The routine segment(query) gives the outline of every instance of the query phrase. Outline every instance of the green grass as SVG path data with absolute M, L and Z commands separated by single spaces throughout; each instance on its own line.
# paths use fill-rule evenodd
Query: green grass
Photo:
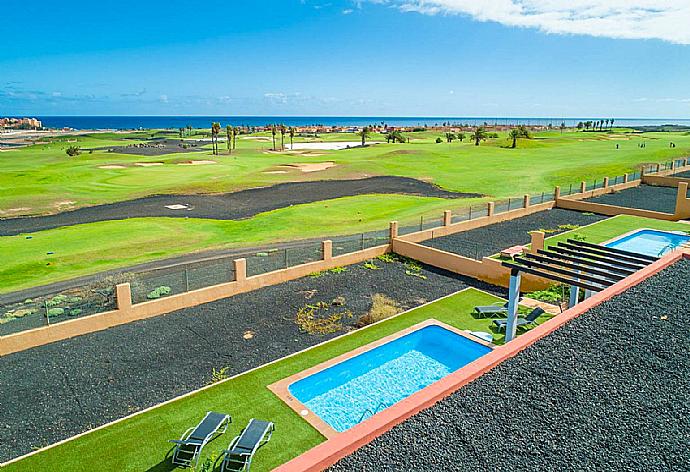
M 383 322 L 355 332 L 296 355 L 239 376 L 200 392 L 86 435 L 23 460 L 7 467 L 7 472 L 50 470 L 77 470 L 160 471 L 171 470 L 164 458 L 170 446 L 166 441 L 178 437 L 187 427 L 195 425 L 207 410 L 212 410 L 230 413 L 234 422 L 226 434 L 205 447 L 206 455 L 220 452 L 252 417 L 273 421 L 276 425 L 276 431 L 271 442 L 257 453 L 252 470 L 268 471 L 325 440 L 321 435 L 266 388 L 270 384 L 349 351 L 428 319 L 433 318 L 460 329 L 490 331 L 491 319 L 477 320 L 470 314 L 474 306 L 496 303 L 498 298 L 475 289 L 468 289 Z M 256 338 L 251 342 L 263 342 Z
M 690 225 L 683 223 L 671 222 L 627 215 L 620 215 L 604 220 L 545 239 L 545 247 L 555 246 L 559 242 L 564 241 L 576 235 L 583 236 L 587 242 L 598 244 L 603 243 L 616 237 L 635 230 L 645 228 L 666 231 L 679 231 L 690 232 Z
M 440 220 L 442 212 L 455 200 L 395 195 L 371 195 L 343 198 L 295 206 L 264 213 L 242 220 L 226 220 L 163 218 L 139 218 L 124 220 L 99 222 L 60 228 L 33 233 L 31 240 L 22 235 L 0 238 L 0 251 L 3 255 L 3 264 L 0 268 L 0 293 L 12 291 L 162 258 L 205 249 L 250 246 L 302 238 L 313 238 L 326 234 L 333 236 L 343 233 L 348 234 L 355 228 L 362 231 L 386 228 L 389 221 L 397 218 L 404 222 L 416 217 L 419 211 L 433 211 Z
M 517 149 L 505 149 L 508 142 L 505 137 L 488 141 L 477 147 L 467 142 L 434 144 L 435 132 L 408 133 L 410 144 L 381 144 L 365 148 L 339 151 L 317 151 L 321 156 L 266 153 L 272 143 L 240 137 L 237 151 L 230 156 L 223 150 L 221 156 L 212 156 L 209 150 L 200 153 L 145 157 L 97 151 L 70 158 L 64 152 L 73 143 L 85 148 L 120 145 L 137 141 L 122 141 L 126 136 L 145 140 L 151 133 L 109 133 L 71 137 L 0 153 L 0 209 L 5 216 L 48 213 L 65 207 L 59 203 L 69 201 L 79 206 L 113 202 L 158 193 L 213 192 L 230 191 L 288 181 L 353 178 L 369 175 L 393 175 L 427 179 L 450 190 L 482 193 L 497 198 L 549 191 L 555 186 L 621 174 L 634 170 L 640 163 L 665 161 L 686 155 L 690 149 L 690 135 L 667 133 L 627 134 L 613 141 L 608 133 L 549 132 L 537 134 L 533 140 L 521 140 Z M 333 160 L 338 165 L 326 171 L 306 174 L 294 169 L 285 174 L 266 174 L 277 165 L 300 162 L 319 162 Z M 215 159 L 218 164 L 203 166 L 180 166 L 175 163 L 190 159 Z M 353 134 L 324 135 L 318 140 L 333 141 L 342 140 L 357 141 Z M 164 161 L 164 167 L 136 167 L 134 162 Z M 120 163 L 128 168 L 107 170 L 98 166 Z M 671 150 L 667 143 L 672 140 L 678 147 Z M 637 146 L 642 140 L 648 144 L 643 150 Z M 309 141 L 314 139 L 299 138 L 295 141 Z

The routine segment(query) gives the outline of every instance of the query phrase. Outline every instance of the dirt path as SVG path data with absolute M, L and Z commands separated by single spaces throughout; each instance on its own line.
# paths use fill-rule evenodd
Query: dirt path
M 138 217 L 163 217 L 202 218 L 228 220 L 247 218 L 260 213 L 290 206 L 349 196 L 368 194 L 401 194 L 445 198 L 465 198 L 480 197 L 480 194 L 458 193 L 446 191 L 429 183 L 409 178 L 384 176 L 353 180 L 331 180 L 307 182 L 294 182 L 224 194 L 206 195 L 158 195 L 110 204 L 87 207 L 54 215 L 0 219 L 0 236 L 7 236 L 100 221 L 124 219 Z

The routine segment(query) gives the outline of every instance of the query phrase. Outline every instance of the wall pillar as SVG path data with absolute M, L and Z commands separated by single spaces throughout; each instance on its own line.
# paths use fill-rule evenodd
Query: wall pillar
M 240 259 L 236 259 L 233 261 L 235 276 L 235 282 L 244 282 L 247 276 L 246 269 L 246 259 L 242 258 Z
M 659 173 L 660 171 L 660 165 L 658 162 L 656 165 L 656 173 Z
M 556 202 L 560 199 L 561 193 L 561 188 L 560 186 L 556 186 L 554 192 L 554 201 L 556 201 Z
M 322 246 L 323 260 L 326 261 L 332 261 L 333 256 L 332 249 L 332 241 L 330 240 L 326 240 L 322 241 Z
M 397 221 L 391 221 L 389 225 L 389 235 L 391 242 L 398 237 L 398 230 L 399 230 Z
M 445 210 L 443 216 L 443 224 L 444 226 L 448 226 L 451 225 L 452 221 L 452 212 L 449 210 Z
M 688 186 L 688 182 L 679 182 L 678 187 L 676 205 L 674 215 L 675 219 L 685 219 L 690 218 L 690 199 L 687 198 Z
M 525 194 L 523 198 L 523 208 L 528 208 L 530 205 L 530 198 L 529 194 Z
M 626 172 L 623 176 L 623 183 L 628 183 L 629 181 L 629 174 L 627 173 Z
M 582 181 L 580 185 L 580 193 L 585 193 L 586 191 L 586 182 L 584 181 Z
M 671 163 L 671 170 L 675 170 L 676 166 L 676 160 L 674 159 Z
M 507 322 L 506 326 L 505 343 L 509 342 L 515 338 L 517 330 L 517 321 L 518 305 L 520 294 L 520 290 L 521 276 L 519 271 L 514 268 L 511 272 L 509 287 L 509 298 Z
M 530 233 L 531 239 L 531 244 L 530 253 L 535 254 L 540 250 L 544 250 L 545 237 L 545 233 L 540 231 L 534 231 Z
M 609 177 L 604 177 L 603 183 L 603 187 L 606 188 L 610 187 L 609 186 L 609 184 L 610 180 Z
M 491 217 L 492 216 L 495 214 L 495 202 L 488 202 L 487 205 L 487 216 Z
M 129 283 L 125 283 L 116 285 L 116 299 L 117 309 L 121 311 L 128 310 L 132 307 L 131 287 Z

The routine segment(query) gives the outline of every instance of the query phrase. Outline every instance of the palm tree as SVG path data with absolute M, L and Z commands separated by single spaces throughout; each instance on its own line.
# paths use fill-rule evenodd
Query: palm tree
M 290 127 L 289 130 L 289 135 L 290 139 L 291 149 L 294 147 L 293 142 L 295 134 L 295 129 L 294 127 Z
M 183 138 L 184 130 L 186 129 L 182 128 L 179 128 L 179 137 L 182 138 Z
M 218 137 L 217 137 L 220 132 L 220 127 L 221 129 L 220 123 L 216 122 L 212 123 L 211 131 L 213 154 L 217 155 L 218 153 Z
M 509 138 L 512 139 L 512 143 L 511 148 L 515 149 L 517 145 L 517 140 L 520 136 L 520 132 L 516 127 L 509 132 Z
M 276 138 L 277 130 L 275 125 L 272 125 L 271 128 L 272 137 L 273 141 L 273 150 L 276 151 Z
M 477 127 L 474 132 L 470 135 L 470 139 L 474 140 L 475 144 L 475 146 L 479 146 L 481 140 L 485 140 L 487 139 L 487 135 L 486 131 L 484 127 Z
M 466 137 L 465 133 L 461 132 L 457 134 L 457 138 L 460 142 L 464 142 L 463 141 Z
M 614 119 L 610 119 L 610 125 L 611 129 L 613 129 L 614 121 L 615 121 Z
M 451 132 L 447 132 L 446 134 L 445 132 L 445 137 L 448 143 L 452 143 L 452 142 L 456 137 L 456 135 L 455 134 Z
M 394 144 L 395 142 L 395 133 L 392 131 L 388 131 L 386 134 L 386 139 L 387 143 L 390 143 L 392 141 Z
M 368 127 L 366 126 L 364 127 L 363 127 L 361 131 L 357 133 L 361 138 L 361 145 L 365 147 L 366 141 L 366 139 L 370 136 L 370 132 Z
M 563 133 L 566 128 L 565 122 L 562 122 L 560 126 L 561 135 L 562 133 L 563 135 Z
M 232 140 L 233 141 L 232 148 L 235 149 L 236 149 L 236 143 L 237 135 L 239 134 L 240 128 L 238 127 L 233 127 Z
M 227 125 L 226 127 L 227 147 L 229 153 L 233 152 L 232 151 L 232 141 L 234 133 L 234 129 L 231 125 Z
M 193 128 L 192 127 L 192 126 L 188 124 L 186 127 L 188 136 L 191 136 L 192 132 L 191 134 Z
M 281 137 L 281 150 L 285 151 L 284 145 L 284 141 L 285 135 L 287 130 L 285 126 L 281 124 L 279 128 L 280 133 Z

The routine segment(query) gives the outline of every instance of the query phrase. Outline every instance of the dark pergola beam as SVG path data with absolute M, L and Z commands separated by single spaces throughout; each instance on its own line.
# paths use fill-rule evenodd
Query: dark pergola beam
M 580 273 L 570 270 L 552 266 L 548 264 L 544 264 L 518 256 L 514 258 L 515 262 L 526 265 L 529 267 L 535 267 L 539 269 L 545 270 L 577 279 L 581 279 L 592 282 L 602 286 L 607 286 L 614 285 L 615 281 L 604 279 L 585 273 Z
M 584 289 L 598 292 L 604 290 L 606 287 L 597 286 L 584 281 L 571 279 L 570 278 L 540 270 L 522 266 L 513 262 L 503 261 L 502 265 L 508 268 L 540 277 L 552 280 L 573 286 L 576 286 Z
M 635 270 L 622 268 L 592 261 L 588 259 L 584 259 L 555 252 L 539 249 L 538 254 L 560 259 L 596 268 L 602 269 L 613 272 L 620 275 L 627 276 L 635 272 Z
M 607 257 L 617 261 L 623 262 L 634 265 L 639 268 L 643 268 L 649 264 L 649 261 L 644 261 L 631 257 L 611 254 L 611 253 L 592 248 L 574 245 L 569 243 L 559 242 L 558 245 L 575 251 L 581 255 L 590 254 Z
M 589 274 L 600 276 L 614 281 L 615 282 L 619 281 L 625 278 L 625 276 L 608 272 L 607 271 L 589 267 L 579 264 L 580 263 L 567 262 L 551 257 L 550 254 L 542 255 L 538 255 L 527 253 L 524 257 L 535 260 L 542 263 L 559 266 Z
M 584 241 L 579 241 L 568 239 L 567 242 L 575 245 L 587 247 L 602 250 L 608 252 L 614 253 L 620 255 L 633 257 L 638 259 L 645 260 L 651 263 L 656 261 L 660 258 L 656 257 L 647 255 L 615 248 L 611 248 L 606 246 L 600 245 L 595 244 Z
M 585 258 L 604 263 L 617 267 L 628 269 L 634 272 L 644 267 L 637 264 L 633 264 L 613 259 L 603 256 L 599 256 L 591 254 L 584 254 L 578 250 L 569 249 L 559 245 L 563 243 L 558 243 L 558 246 L 550 246 L 549 250 L 562 254 L 566 254 L 578 258 Z

